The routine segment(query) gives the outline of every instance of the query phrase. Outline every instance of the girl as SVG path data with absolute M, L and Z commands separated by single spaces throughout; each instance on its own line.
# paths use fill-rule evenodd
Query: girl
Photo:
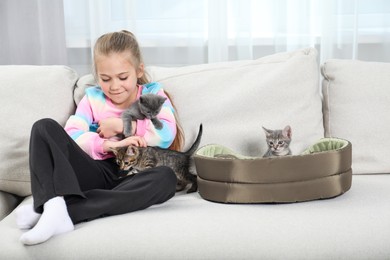
M 100 87 L 88 88 L 84 97 L 80 102 L 74 115 L 69 118 L 64 129 L 54 120 L 44 119 L 37 121 L 32 128 L 30 143 L 30 165 L 33 205 L 23 205 L 16 211 L 16 222 L 20 229 L 32 229 L 22 235 L 20 241 L 26 245 L 32 245 L 44 242 L 53 236 L 73 230 L 76 223 L 101 217 L 126 213 L 146 208 L 154 204 L 162 203 L 174 196 L 176 188 L 176 176 L 169 167 L 157 167 L 123 179 L 117 177 L 118 167 L 109 148 L 132 145 L 141 146 L 157 146 L 179 150 L 182 143 L 182 134 L 175 119 L 174 107 L 168 98 L 158 116 L 163 125 L 161 130 L 156 129 L 149 119 L 132 121 L 133 136 L 120 140 L 115 137 L 123 132 L 123 125 L 120 116 L 123 111 L 139 98 L 140 94 L 155 93 L 167 97 L 158 83 L 148 83 L 145 73 L 139 46 L 133 34 L 126 31 L 104 34 L 97 41 L 94 48 L 94 61 L 95 75 Z

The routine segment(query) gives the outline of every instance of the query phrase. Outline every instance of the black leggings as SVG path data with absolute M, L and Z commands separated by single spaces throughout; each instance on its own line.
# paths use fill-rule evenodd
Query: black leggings
M 35 210 L 39 213 L 43 213 L 43 204 L 55 196 L 64 196 L 70 217 L 75 224 L 81 222 L 105 216 L 121 214 L 143 209 L 155 204 L 163 203 L 174 196 L 177 182 L 174 172 L 169 167 L 158 167 L 124 178 L 117 178 L 118 167 L 113 159 L 101 160 L 94 160 L 82 150 L 58 123 L 51 119 L 41 119 L 34 124 L 31 131 L 30 148 L 30 160 L 31 184 Z

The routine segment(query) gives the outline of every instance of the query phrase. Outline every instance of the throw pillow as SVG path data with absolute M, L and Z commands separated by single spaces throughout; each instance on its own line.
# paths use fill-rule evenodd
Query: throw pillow
M 389 114 L 390 108 L 390 63 L 368 62 L 353 60 L 330 60 L 325 62 L 322 68 L 322 73 L 324 77 L 323 83 L 324 107 L 324 117 L 325 133 L 327 137 L 333 136 L 348 139 L 352 144 L 353 149 L 352 158 L 352 169 L 355 174 L 382 173 L 390 173 L 390 165 L 389 161 L 390 155 L 390 118 Z
M 2 111 L 0 115 L 0 121 L 3 125 L 0 129 L 0 147 L 2 148 L 0 152 L 0 190 L 15 194 L 21 196 L 25 196 L 31 194 L 29 165 L 29 141 L 31 128 L 34 122 L 42 118 L 52 118 L 64 125 L 70 114 L 74 112 L 73 88 L 78 76 L 75 71 L 67 67 L 61 66 L 42 66 L 12 65 L 10 66 L 0 66 L 0 90 L 2 94 L 0 98 L 0 102 L 2 105 Z

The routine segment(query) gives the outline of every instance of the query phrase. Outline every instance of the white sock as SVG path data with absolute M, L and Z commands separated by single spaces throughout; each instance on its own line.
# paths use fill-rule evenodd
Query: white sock
M 36 225 L 41 215 L 41 214 L 36 213 L 33 207 L 33 204 L 27 204 L 19 207 L 16 211 L 16 223 L 19 228 L 23 230 L 24 229 L 30 229 Z
M 38 222 L 33 229 L 23 234 L 20 239 L 21 242 L 26 245 L 33 245 L 38 244 L 44 242 L 53 236 L 64 233 L 74 230 L 74 226 L 72 221 L 69 216 L 64 198 L 62 197 L 56 197 L 51 199 L 44 204 L 44 209 L 42 214 Z

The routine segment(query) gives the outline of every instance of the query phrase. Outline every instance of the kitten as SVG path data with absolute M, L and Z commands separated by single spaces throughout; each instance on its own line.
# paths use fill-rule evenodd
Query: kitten
M 267 152 L 262 156 L 265 157 L 277 156 L 292 155 L 291 151 L 289 147 L 291 140 L 292 136 L 292 132 L 291 127 L 287 125 L 283 130 L 270 130 L 263 127 L 264 130 L 266 135 L 266 140 L 268 147 Z
M 176 175 L 178 182 L 176 187 L 176 191 L 183 191 L 190 182 L 192 184 L 187 193 L 195 192 L 197 189 L 197 176 L 189 172 L 190 167 L 191 157 L 198 147 L 202 136 L 202 125 L 201 123 L 199 130 L 198 136 L 190 148 L 185 152 L 180 152 L 172 150 L 159 148 L 160 147 L 139 147 L 133 146 L 117 148 L 117 149 L 111 148 L 115 155 L 117 163 L 120 169 L 120 175 L 123 176 L 134 174 L 145 169 L 160 166 L 167 166 L 173 169 Z
M 123 123 L 124 128 L 123 133 L 125 137 L 131 136 L 132 128 L 131 120 L 141 120 L 146 118 L 151 120 L 154 125 L 156 129 L 161 129 L 163 126 L 161 122 L 156 117 L 159 113 L 166 99 L 166 98 L 156 94 L 144 94 L 127 109 L 122 113 L 122 117 Z

